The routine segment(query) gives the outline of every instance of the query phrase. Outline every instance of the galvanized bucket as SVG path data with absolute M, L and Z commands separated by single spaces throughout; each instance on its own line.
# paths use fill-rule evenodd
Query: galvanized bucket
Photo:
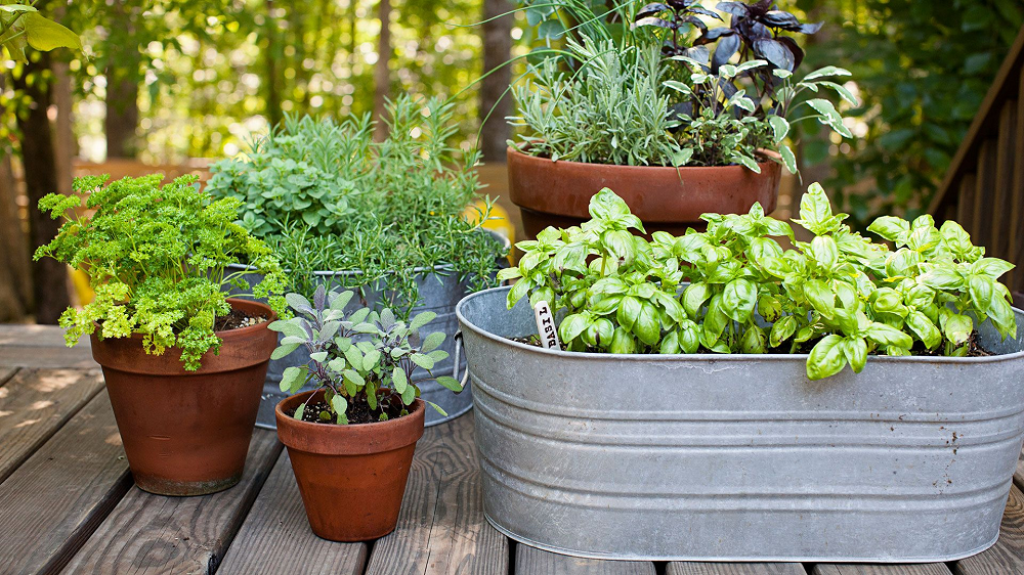
M 1015 310 L 1019 328 L 1016 337 L 1002 342 L 990 324 L 981 326 L 982 344 L 1003 355 L 983 358 L 871 357 L 860 375 L 845 371 L 822 382 L 805 378 L 805 355 L 613 355 L 549 351 L 505 339 L 537 333 L 533 314 L 524 300 L 511 311 L 505 307 L 507 288 L 496 288 L 465 297 L 456 308 L 474 389 L 476 437 L 482 463 L 484 512 L 498 530 L 521 542 L 552 551 L 601 559 L 731 561 L 930 562 L 954 560 L 977 553 L 995 543 L 1024 434 L 1024 313 Z
M 420 275 L 416 278 L 423 304 L 415 309 L 414 313 L 433 310 L 438 316 L 420 331 L 425 334 L 440 331 L 447 335 L 445 342 L 438 348 L 448 352 L 451 357 L 436 364 L 433 371 L 435 375 L 447 375 L 453 372 L 454 335 L 459 327 L 453 309 L 460 299 L 470 292 L 467 282 L 459 280 L 457 276 L 442 269 L 419 271 Z M 472 407 L 472 391 L 468 387 L 462 392 L 457 394 L 438 385 L 425 370 L 416 366 L 412 379 L 420 388 L 423 398 L 440 406 L 448 415 L 443 416 L 431 407 L 426 412 L 426 426 L 436 425 L 462 415 Z M 268 429 L 276 429 L 274 410 L 277 403 L 288 395 L 280 391 L 280 383 L 284 370 L 289 366 L 303 365 L 309 361 L 308 352 L 301 348 L 284 358 L 270 362 L 256 425 Z M 363 297 L 353 299 L 349 307 L 353 309 L 365 306 L 374 306 L 382 302 L 382 292 L 378 287 L 363 288 Z M 314 272 L 318 282 L 330 287 L 337 277 L 358 272 Z M 247 276 L 251 283 L 259 279 L 257 275 Z M 246 269 L 240 266 L 231 266 L 236 269 Z M 460 368 L 466 364 L 462 358 Z

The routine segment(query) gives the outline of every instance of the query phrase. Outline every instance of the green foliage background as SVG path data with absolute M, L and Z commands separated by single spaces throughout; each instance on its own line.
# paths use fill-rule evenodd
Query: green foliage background
M 104 71 L 108 64 L 136 69 L 140 87 L 140 158 L 153 163 L 173 162 L 192 157 L 220 157 L 242 151 L 250 134 L 266 129 L 270 85 L 280 94 L 282 112 L 340 115 L 370 111 L 373 104 L 373 72 L 379 28 L 375 0 L 316 0 L 309 2 L 254 0 L 154 0 L 147 2 L 138 26 L 131 34 L 142 53 L 138 62 L 123 62 L 123 53 L 110 48 L 132 41 L 114 20 L 107 2 L 74 2 L 58 20 L 82 34 L 90 59 L 60 51 L 54 58 L 70 58 L 78 92 L 75 130 L 83 150 L 95 149 L 103 134 Z M 810 123 L 793 137 L 800 139 L 801 167 L 827 166 L 827 184 L 838 204 L 851 214 L 850 224 L 860 229 L 877 214 L 892 212 L 912 217 L 925 209 L 1024 19 L 1024 6 L 1017 0 L 780 0 L 780 6 L 810 20 L 826 20 L 826 27 L 809 41 L 805 70 L 832 63 L 851 69 L 863 106 L 843 115 L 854 119 L 853 130 L 863 138 L 855 142 L 836 142 Z M 481 75 L 480 28 L 469 26 L 481 20 L 483 0 L 394 0 L 391 22 L 393 41 L 391 93 L 450 96 Z M 536 0 L 532 10 L 516 15 L 517 54 L 541 45 L 560 47 L 567 24 Z M 455 103 L 460 137 L 473 139 L 478 125 L 476 90 L 468 90 Z M 8 84 L 0 93 L 0 136 L 16 143 L 11 114 L 27 104 Z M 267 77 L 268 57 L 276 61 L 277 77 Z M 51 11 L 59 2 L 43 2 L 39 8 Z
M 797 0 L 800 7 L 826 20 L 832 35 L 807 52 L 811 66 L 825 62 L 839 63 L 852 71 L 863 106 L 843 115 L 857 119 L 856 133 L 862 137 L 850 149 L 819 139 L 804 146 L 804 163 L 828 162 L 835 172 L 826 187 L 839 191 L 835 199 L 852 214 L 851 224 L 861 229 L 876 216 L 892 212 L 913 218 L 925 211 L 1024 20 L 1024 5 L 1017 0 L 947 0 L 938 2 L 913 0 Z M 866 187 L 869 193 L 849 189 L 864 180 L 875 183 Z
M 63 21 L 81 33 L 91 58 L 74 58 L 71 62 L 81 97 L 76 106 L 76 134 L 84 145 L 103 139 L 102 106 L 107 87 L 103 74 L 107 65 L 137 67 L 140 86 L 140 158 L 153 163 L 174 162 L 193 157 L 219 157 L 240 152 L 251 133 L 265 130 L 268 118 L 275 114 L 267 109 L 271 85 L 277 92 L 282 113 L 339 116 L 369 112 L 373 109 L 374 75 L 379 28 L 376 0 L 316 0 L 308 2 L 253 0 L 155 0 L 143 3 L 146 9 L 134 20 L 141 24 L 128 37 L 111 14 L 110 6 L 100 2 L 75 3 Z M 482 0 L 392 0 L 391 94 L 410 93 L 428 96 L 450 97 L 482 74 L 480 29 L 469 26 L 481 20 Z M 476 133 L 476 91 L 469 91 L 455 105 L 463 136 Z M 135 63 L 111 47 L 135 39 L 143 57 Z M 276 63 L 276 77 L 268 77 L 268 58 Z

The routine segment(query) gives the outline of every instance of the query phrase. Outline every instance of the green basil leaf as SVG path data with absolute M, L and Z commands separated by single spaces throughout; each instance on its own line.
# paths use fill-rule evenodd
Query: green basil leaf
M 846 359 L 855 373 L 860 373 L 866 364 L 867 354 L 867 343 L 863 338 L 857 337 L 845 337 L 842 343 L 843 352 Z
M 797 326 L 797 320 L 795 316 L 789 315 L 779 319 L 773 324 L 769 334 L 769 343 L 772 348 L 776 348 L 795 334 Z
M 683 307 L 687 314 L 692 319 L 697 319 L 700 309 L 711 294 L 709 286 L 701 282 L 691 283 L 684 291 L 683 296 Z
M 910 349 L 913 344 L 912 338 L 898 329 L 880 322 L 873 322 L 867 328 L 864 333 L 867 338 L 882 346 L 896 346 L 901 348 Z
M 834 318 L 835 302 L 835 296 L 831 289 L 823 280 L 813 279 L 806 282 L 803 287 L 804 293 L 811 305 L 823 316 L 829 319 Z
M 756 304 L 757 296 L 757 286 L 752 282 L 744 278 L 738 278 L 727 283 L 721 295 L 721 309 L 732 319 L 743 324 L 750 318 Z
M 812 380 L 818 380 L 829 377 L 838 373 L 845 367 L 847 360 L 842 347 L 843 338 L 833 334 L 824 337 L 816 344 L 809 355 L 806 365 L 807 377 Z
M 933 349 L 941 343 L 942 339 L 942 335 L 938 328 L 931 321 L 925 314 L 919 311 L 913 311 L 906 317 L 906 324 L 911 330 L 924 344 L 929 349 Z
M 634 326 L 634 332 L 641 341 L 652 346 L 657 345 L 661 337 L 661 326 L 658 317 L 657 309 L 652 305 L 648 303 L 643 303 L 637 316 L 637 320 Z

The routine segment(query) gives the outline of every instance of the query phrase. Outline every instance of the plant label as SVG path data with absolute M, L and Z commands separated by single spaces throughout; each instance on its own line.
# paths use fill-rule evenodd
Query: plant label
M 546 349 L 561 349 L 553 316 L 551 312 L 549 304 L 545 301 L 540 301 L 533 307 L 539 336 L 543 346 Z

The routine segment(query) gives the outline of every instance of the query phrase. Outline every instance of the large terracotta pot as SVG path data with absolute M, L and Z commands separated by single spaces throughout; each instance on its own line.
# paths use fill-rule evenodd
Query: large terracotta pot
M 703 229 L 704 223 L 699 216 L 704 213 L 747 213 L 755 202 L 760 202 L 767 214 L 776 207 L 782 166 L 773 160 L 760 163 L 761 173 L 757 174 L 742 166 L 672 168 L 668 167 L 626 166 L 582 163 L 529 156 L 510 147 L 507 152 L 510 198 L 520 209 L 526 234 L 531 238 L 548 226 L 569 227 L 590 219 L 588 208 L 591 197 L 603 188 L 608 187 L 625 200 L 631 211 L 641 219 L 648 233 L 660 230 L 680 235 L 689 227 Z
M 316 391 L 294 395 L 280 402 L 275 410 L 279 440 L 286 446 L 311 528 L 317 536 L 334 541 L 362 541 L 382 537 L 395 529 L 416 443 L 424 432 L 425 403 L 417 398 L 408 415 L 387 421 L 365 424 L 336 425 L 299 421 L 286 414 L 291 412 Z
M 250 327 L 216 332 L 223 341 L 218 356 L 208 352 L 203 358 L 201 368 L 194 372 L 185 371 L 180 361 L 180 350 L 173 348 L 158 356 L 144 353 L 141 334 L 119 339 L 91 337 L 93 358 L 102 366 L 108 392 L 128 461 L 136 484 L 141 489 L 155 494 L 181 496 L 213 493 L 236 485 L 242 475 L 270 356 L 277 344 L 277 334 L 267 327 L 277 317 L 268 306 L 252 301 L 228 299 L 233 308 L 268 317 L 268 321 Z

